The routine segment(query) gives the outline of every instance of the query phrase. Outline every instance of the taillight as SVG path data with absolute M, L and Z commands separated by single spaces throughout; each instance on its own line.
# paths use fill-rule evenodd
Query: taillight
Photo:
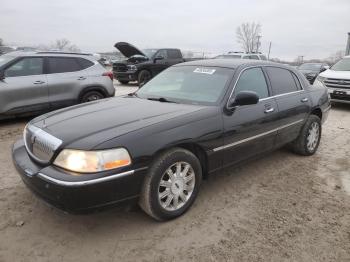
M 113 72 L 109 71 L 104 73 L 103 72 L 102 76 L 108 76 L 113 82 Z

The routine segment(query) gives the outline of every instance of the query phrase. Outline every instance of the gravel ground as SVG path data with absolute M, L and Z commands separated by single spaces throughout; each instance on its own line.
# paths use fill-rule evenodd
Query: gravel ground
M 203 183 L 199 196 L 190 211 L 178 219 L 164 223 L 155 222 L 136 207 L 130 210 L 115 208 L 99 213 L 87 215 L 70 215 L 50 207 L 35 197 L 24 185 L 12 165 L 10 149 L 14 141 L 21 137 L 23 128 L 27 119 L 5 121 L 0 124 L 0 261 L 175 261 L 346 261 L 350 261 L 350 105 L 337 105 L 332 108 L 327 122 L 323 127 L 323 135 L 319 150 L 314 156 L 306 157 L 297 156 L 284 149 L 277 151 L 247 165 L 226 170 L 210 178 Z M 127 87 L 117 86 L 117 94 L 125 94 L 136 90 L 135 86 Z

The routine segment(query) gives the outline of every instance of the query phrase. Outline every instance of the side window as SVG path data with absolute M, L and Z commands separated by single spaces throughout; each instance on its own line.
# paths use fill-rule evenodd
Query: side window
M 167 51 L 163 49 L 164 50 L 159 50 L 156 55 L 155 57 L 159 57 L 160 56 L 164 58 L 165 59 L 169 58 L 167 56 Z
M 4 73 L 5 73 L 6 78 L 7 77 L 26 76 L 43 74 L 43 58 L 39 57 L 31 57 L 33 58 L 27 57 L 29 58 L 24 58 L 7 68 Z
M 250 59 L 259 60 L 259 56 L 257 55 L 250 55 Z
M 174 50 L 169 49 L 171 50 L 167 50 L 168 58 L 171 59 L 178 59 L 182 58 L 182 55 L 180 51 L 178 50 L 172 49 Z
M 92 66 L 93 65 L 95 64 L 93 62 L 83 58 L 76 58 L 78 62 L 81 67 L 81 70 L 85 69 Z
M 81 65 L 79 64 L 77 59 L 76 58 L 62 57 L 48 57 L 48 61 L 49 71 L 50 74 L 55 73 L 73 72 L 78 71 L 83 69 Z
M 277 95 L 282 94 L 298 91 L 298 89 L 296 83 L 292 74 L 289 70 L 281 68 L 275 67 L 266 67 L 271 84 L 273 93 L 273 95 Z
M 236 94 L 241 91 L 251 91 L 256 92 L 260 99 L 268 97 L 268 88 L 264 74 L 261 68 L 252 68 L 244 71 L 241 75 L 235 87 L 235 94 Z
M 241 58 L 246 59 L 250 59 L 250 56 L 244 56 Z

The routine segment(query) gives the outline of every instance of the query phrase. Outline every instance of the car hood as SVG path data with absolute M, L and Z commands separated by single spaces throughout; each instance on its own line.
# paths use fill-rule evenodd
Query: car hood
M 342 79 L 350 79 L 350 71 L 336 71 L 329 69 L 320 74 L 321 77 L 331 78 Z
M 125 57 L 129 58 L 136 55 L 140 55 L 146 57 L 146 56 L 144 53 L 134 46 L 126 42 L 119 42 L 115 44 L 114 47 L 118 49 Z
M 87 150 L 91 149 L 101 143 L 137 130 L 174 118 L 199 111 L 206 106 L 177 104 L 154 101 L 126 96 L 101 100 L 55 111 L 34 119 L 31 123 L 63 141 L 62 147 L 70 148 L 74 148 Z

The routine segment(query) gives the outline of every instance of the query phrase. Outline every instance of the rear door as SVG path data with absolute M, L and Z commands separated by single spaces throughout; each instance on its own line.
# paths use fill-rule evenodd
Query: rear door
M 276 141 L 276 145 L 278 146 L 294 140 L 298 136 L 299 132 L 311 109 L 310 99 L 307 91 L 302 88 L 301 83 L 297 76 L 290 70 L 283 68 L 267 66 L 269 67 L 265 67 L 267 72 L 273 94 L 276 100 L 279 112 L 279 129 Z
M 86 68 L 77 57 L 65 57 L 47 57 L 48 72 L 47 76 L 48 80 L 49 92 L 49 100 L 51 108 L 58 108 L 76 104 L 80 93 L 83 87 L 88 85 L 90 80 L 88 74 L 84 69 Z
M 48 93 L 47 78 L 44 72 L 44 57 L 23 57 L 7 67 L 4 71 L 5 77 L 0 83 L 1 90 L 0 91 L 0 113 L 19 114 L 30 112 L 44 111 L 48 110 Z
M 278 114 L 277 105 L 274 98 L 270 96 L 266 77 L 261 67 L 254 67 L 244 70 L 240 75 L 234 88 L 233 97 L 241 91 L 253 91 L 257 93 L 260 99 L 257 104 L 236 107 L 232 114 L 224 114 L 224 146 L 218 150 L 225 150 L 224 166 L 226 166 L 249 158 L 255 155 L 269 150 L 273 148 L 277 132 L 276 128 L 278 124 Z

